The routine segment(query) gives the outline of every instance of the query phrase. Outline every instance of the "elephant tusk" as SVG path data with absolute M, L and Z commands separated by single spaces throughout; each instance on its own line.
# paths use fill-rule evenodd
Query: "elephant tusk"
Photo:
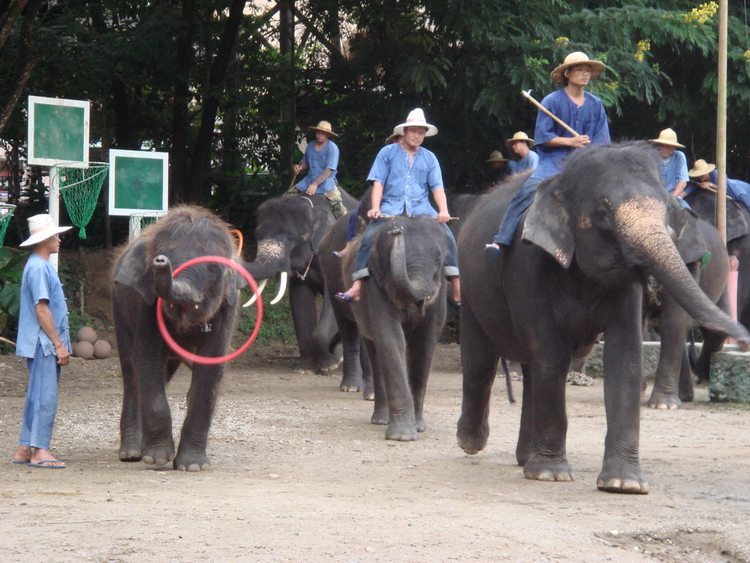
M 262 294 L 267 282 L 267 279 L 263 279 L 258 286 L 258 290 L 257 293 L 253 293 L 252 297 L 242 306 L 246 308 L 250 306 L 256 302 L 257 296 Z
M 269 303 L 272 305 L 278 303 L 283 297 L 285 293 L 286 289 L 288 276 L 287 272 L 281 272 L 280 277 L 280 287 L 277 296 Z

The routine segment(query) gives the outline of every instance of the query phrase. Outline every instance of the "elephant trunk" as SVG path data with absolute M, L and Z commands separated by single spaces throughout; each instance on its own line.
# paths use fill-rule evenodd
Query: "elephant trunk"
M 685 265 L 667 231 L 663 221 L 665 211 L 664 204 L 653 198 L 646 198 L 641 200 L 633 200 L 619 207 L 615 214 L 616 230 L 625 248 L 632 252 L 645 269 L 655 277 L 687 312 L 704 327 L 734 337 L 744 349 L 750 344 L 750 333 L 713 304 L 697 284 Z
M 264 280 L 280 275 L 279 289 L 276 297 L 269 303 L 272 305 L 278 303 L 283 297 L 286 291 L 288 280 L 288 272 L 291 268 L 288 259 L 286 250 L 281 242 L 274 240 L 266 240 L 259 243 L 256 259 L 254 262 L 246 264 L 246 268 L 256 281 L 260 281 L 265 286 Z M 250 306 L 256 300 L 254 295 L 248 302 L 242 306 L 246 307 Z
M 171 263 L 168 257 L 160 255 L 154 258 L 152 263 L 154 274 L 154 289 L 156 296 L 170 303 L 180 304 L 191 303 L 201 303 L 203 300 L 203 294 L 184 281 L 173 279 Z
M 412 303 L 424 300 L 434 293 L 435 289 L 432 279 L 432 274 L 427 272 L 418 272 L 410 277 L 407 261 L 403 230 L 399 228 L 394 228 L 387 233 L 392 237 L 391 256 L 390 254 L 391 270 L 395 300 L 401 303 Z

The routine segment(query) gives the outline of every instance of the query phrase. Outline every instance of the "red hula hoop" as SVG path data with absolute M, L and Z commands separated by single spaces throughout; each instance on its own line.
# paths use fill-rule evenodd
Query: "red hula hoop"
M 234 359 L 243 353 L 254 341 L 261 327 L 263 309 L 261 297 L 258 291 L 258 286 L 250 273 L 243 267 L 234 261 L 224 257 L 211 255 L 197 257 L 189 260 L 182 264 L 173 271 L 173 278 L 188 267 L 205 262 L 213 262 L 229 266 L 242 275 L 257 297 L 257 320 L 254 330 L 244 345 L 235 351 L 224 356 L 214 357 L 205 357 L 194 354 L 181 347 L 172 337 L 169 333 L 165 323 L 162 307 L 163 301 L 161 297 L 157 299 L 156 317 L 159 330 L 163 338 L 173 351 L 188 360 L 205 365 L 217 365 Z

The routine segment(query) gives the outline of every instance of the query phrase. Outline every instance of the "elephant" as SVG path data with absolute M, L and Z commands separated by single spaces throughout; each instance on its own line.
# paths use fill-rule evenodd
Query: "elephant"
M 683 401 L 690 402 L 694 397 L 693 381 L 686 343 L 687 336 L 693 324 L 688 314 L 669 293 L 655 283 L 649 283 L 649 291 L 645 292 L 644 307 L 647 317 L 661 337 L 660 355 L 651 395 L 648 401 L 649 408 L 678 409 Z M 687 239 L 702 240 L 709 253 L 707 263 L 693 262 L 685 265 L 704 293 L 726 313 L 731 314 L 727 285 L 729 258 L 726 248 L 718 232 L 712 225 L 696 216 L 692 211 L 684 210 L 688 221 L 686 228 L 698 229 L 695 237 L 681 237 L 677 242 L 677 247 L 682 255 L 694 254 L 689 249 L 679 247 Z M 703 328 L 704 342 L 694 370 L 701 381 L 709 378 L 711 354 L 722 349 L 726 338 L 723 333 Z
M 376 232 L 368 266 L 371 275 L 364 284 L 359 302 L 346 305 L 353 311 L 341 328 L 349 333 L 352 348 L 362 334 L 372 369 L 375 401 L 371 423 L 386 426 L 385 439 L 401 441 L 412 441 L 427 428 L 423 415 L 424 398 L 434 351 L 445 320 L 447 305 L 444 264 L 448 251 L 444 226 L 429 216 L 398 216 L 381 220 L 385 224 Z M 329 292 L 343 291 L 348 285 L 359 247 L 357 240 L 339 268 L 324 268 Z M 341 223 L 321 244 L 321 255 L 328 255 L 341 241 Z
M 698 322 L 711 329 L 732 335 L 746 348 L 750 342 L 750 334 L 715 306 L 699 288 L 685 266 L 705 254 L 705 248 L 697 248 L 695 257 L 681 257 L 673 241 L 689 234 L 679 204 L 662 188 L 655 151 L 640 143 L 626 143 L 607 146 L 586 146 L 568 155 L 562 172 L 540 184 L 511 245 L 492 261 L 482 258 L 484 246 L 494 235 L 519 181 L 508 183 L 483 198 L 460 231 L 458 246 L 459 266 L 462 275 L 461 352 L 463 379 L 463 401 L 456 432 L 459 446 L 470 455 L 485 449 L 488 440 L 490 395 L 499 356 L 521 363 L 524 383 L 520 430 L 515 455 L 528 480 L 572 481 L 573 472 L 566 455 L 565 379 L 571 359 L 588 355 L 599 334 L 604 333 L 604 395 L 608 421 L 602 470 L 597 477 L 597 488 L 609 492 L 647 494 L 650 487 L 639 462 L 639 418 L 642 369 L 642 298 L 645 275 L 650 272 Z
M 223 365 L 188 364 L 192 371 L 187 410 L 176 455 L 170 410 L 166 395 L 166 386 L 181 363 L 188 363 L 173 351 L 161 337 L 156 318 L 158 298 L 162 299 L 162 310 L 167 329 L 177 344 L 189 352 L 206 357 L 218 357 L 226 354 L 234 329 L 239 303 L 239 289 L 244 283 L 233 269 L 213 263 L 193 265 L 173 279 L 171 270 L 195 257 L 213 255 L 239 261 L 236 241 L 223 221 L 207 210 L 192 206 L 180 206 L 142 232 L 140 236 L 125 248 L 115 265 L 113 273 L 112 298 L 114 325 L 123 377 L 123 400 L 120 425 L 121 437 L 119 456 L 121 461 L 143 461 L 150 465 L 162 466 L 173 460 L 173 467 L 178 470 L 199 471 L 211 467 L 206 451 L 209 430 L 224 369 Z
M 288 279 L 291 310 L 301 358 L 294 367 L 296 372 L 319 374 L 336 368 L 340 362 L 340 355 L 329 351 L 328 344 L 337 331 L 336 324 L 329 299 L 325 296 L 323 275 L 316 252 L 321 240 L 335 221 L 328 199 L 323 195 L 317 194 L 312 196 L 304 195 L 275 198 L 265 201 L 258 209 L 258 223 L 255 233 L 257 244 L 257 254 L 255 260 L 246 264 L 248 272 L 264 286 L 263 280 L 279 275 L 281 280 L 279 294 L 271 303 L 277 302 L 285 291 Z M 356 207 L 357 201 L 341 189 L 344 206 L 350 211 Z M 324 295 L 322 311 L 318 316 L 316 295 Z
M 740 323 L 745 326 L 750 326 L 750 212 L 745 205 L 727 199 L 726 206 L 726 245 L 730 256 L 735 256 L 739 262 L 737 297 L 737 316 Z M 702 219 L 716 226 L 716 194 L 703 189 L 698 189 L 684 198 Z M 699 380 L 708 380 L 708 373 L 698 373 Z

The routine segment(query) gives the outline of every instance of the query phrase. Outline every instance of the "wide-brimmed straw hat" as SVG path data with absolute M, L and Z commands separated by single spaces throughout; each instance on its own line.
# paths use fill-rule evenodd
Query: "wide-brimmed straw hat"
M 393 133 L 388 137 L 386 139 L 384 143 L 385 145 L 392 144 L 395 138 L 398 137 L 403 136 L 395 130 L 397 129 L 395 128 L 394 127 Z
M 668 128 L 661 131 L 657 139 L 651 139 L 650 142 L 657 144 L 665 145 L 680 148 L 684 148 L 685 146 L 677 142 L 677 136 L 675 130 Z
M 496 150 L 490 153 L 490 157 L 486 160 L 485 161 L 486 163 L 497 162 L 504 162 L 508 160 L 509 159 L 504 158 L 501 152 Z
M 690 177 L 700 177 L 708 174 L 716 169 L 716 165 L 707 163 L 704 159 L 699 159 L 694 162 L 694 167 L 687 172 Z
M 426 137 L 437 135 L 438 130 L 435 126 L 427 123 L 423 110 L 420 108 L 416 108 L 409 113 L 407 117 L 406 122 L 396 126 L 393 132 L 403 136 L 405 127 L 423 127 L 427 128 Z
M 604 63 L 594 60 L 589 60 L 588 56 L 582 52 L 573 52 L 566 57 L 563 63 L 552 71 L 550 75 L 552 80 L 557 83 L 562 83 L 563 81 L 565 71 L 570 67 L 579 64 L 589 64 L 591 67 L 591 78 L 594 79 L 601 75 L 605 68 Z
M 518 141 L 522 141 L 527 143 L 530 149 L 534 146 L 534 140 L 528 137 L 525 132 L 519 131 L 514 134 L 513 137 L 505 141 L 505 145 L 509 147 L 514 143 Z
M 333 136 L 339 136 L 333 132 L 331 124 L 327 121 L 320 121 L 317 126 L 309 128 L 313 130 L 318 130 L 329 134 Z
M 71 226 L 60 226 L 56 225 L 51 215 L 47 214 L 39 214 L 28 218 L 29 231 L 31 236 L 20 244 L 22 247 L 35 245 L 55 235 L 66 231 L 72 228 Z

